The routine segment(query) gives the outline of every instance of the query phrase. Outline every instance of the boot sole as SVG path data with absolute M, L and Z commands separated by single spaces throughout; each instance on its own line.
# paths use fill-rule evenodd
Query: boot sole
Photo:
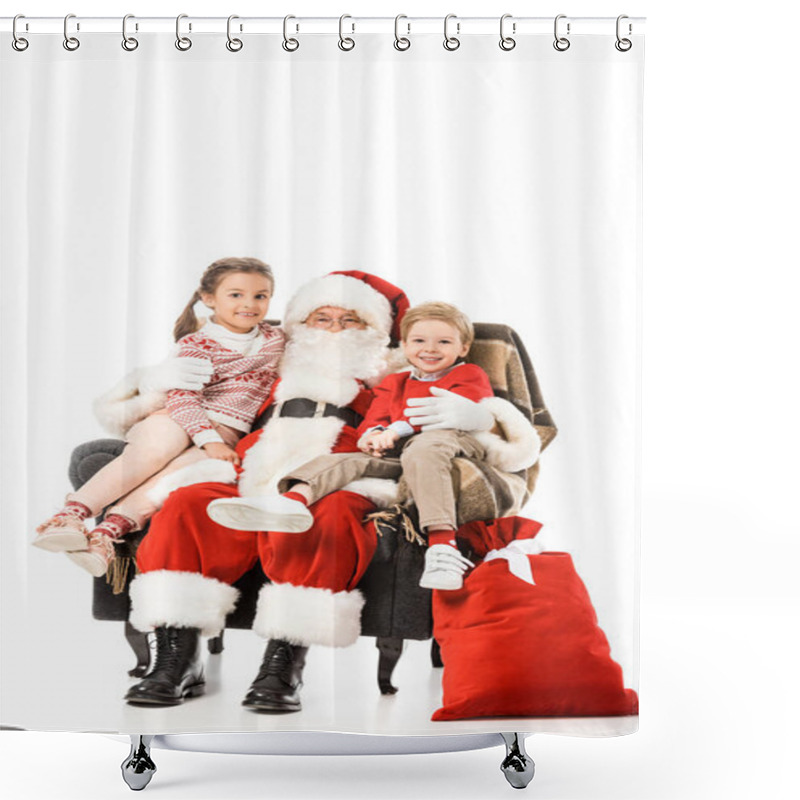
M 264 703 L 260 703 L 243 701 L 242 706 L 261 713 L 276 714 L 292 713 L 299 712 L 302 708 L 299 703 L 295 706 L 275 705 Z
M 180 698 L 170 698 L 154 696 L 141 696 L 125 697 L 126 702 L 133 705 L 144 705 L 173 706 L 182 704 L 185 699 L 201 696 L 205 693 L 206 685 L 203 683 L 185 687 Z
M 310 529 L 313 524 L 313 517 L 309 514 L 290 515 L 286 514 L 277 514 L 264 510 L 257 505 L 248 503 L 246 498 L 227 498 L 213 501 L 207 506 L 207 515 L 218 524 L 234 530 L 257 532 L 265 531 L 289 533 L 302 533 Z

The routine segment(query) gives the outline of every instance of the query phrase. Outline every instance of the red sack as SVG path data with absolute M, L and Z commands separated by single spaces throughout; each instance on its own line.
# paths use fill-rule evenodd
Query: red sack
M 599 626 L 588 592 L 575 570 L 569 553 L 545 552 L 538 555 L 517 555 L 516 572 L 524 573 L 529 568 L 535 582 L 533 586 L 510 571 L 511 563 L 501 558 L 480 563 L 466 578 L 462 590 L 433 592 L 434 635 L 440 645 L 443 663 L 443 706 L 432 715 L 434 721 L 490 716 L 538 717 L 615 716 L 638 714 L 637 693 L 624 687 L 621 667 L 611 659 L 608 641 Z

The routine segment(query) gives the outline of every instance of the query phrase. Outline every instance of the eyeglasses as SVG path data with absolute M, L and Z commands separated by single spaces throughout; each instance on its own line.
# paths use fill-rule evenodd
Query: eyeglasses
M 352 314 L 345 314 L 336 317 L 326 314 L 313 313 L 304 321 L 312 327 L 326 329 L 330 329 L 336 325 L 344 329 L 360 328 L 365 327 L 366 323 L 358 317 Z

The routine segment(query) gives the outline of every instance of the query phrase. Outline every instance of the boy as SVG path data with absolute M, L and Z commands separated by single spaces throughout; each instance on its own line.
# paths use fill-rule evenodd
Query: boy
M 446 389 L 476 402 L 494 395 L 488 377 L 479 366 L 463 362 L 474 337 L 473 325 L 459 309 L 446 303 L 432 302 L 411 308 L 404 316 L 401 325 L 401 345 L 412 370 L 388 375 L 374 388 L 375 396 L 359 429 L 358 452 L 326 455 L 312 460 L 284 477 L 280 484 L 285 493 L 271 499 L 267 511 L 271 516 L 267 531 L 303 532 L 314 522 L 308 505 L 360 478 L 397 478 L 402 474 L 418 510 L 420 527 L 427 534 L 428 546 L 420 586 L 432 589 L 455 590 L 463 586 L 463 573 L 472 564 L 460 554 L 455 544 L 456 506 L 451 474 L 453 457 L 485 458 L 485 449 L 471 434 L 454 429 L 422 432 L 408 421 L 403 412 L 410 398 L 427 396 L 432 386 Z

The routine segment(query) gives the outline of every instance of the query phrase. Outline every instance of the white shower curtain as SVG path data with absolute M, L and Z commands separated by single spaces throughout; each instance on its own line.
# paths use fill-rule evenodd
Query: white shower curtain
M 513 51 L 499 49 L 497 34 L 463 34 L 458 50 L 446 51 L 440 34 L 414 35 L 409 50 L 396 50 L 391 32 L 357 34 L 351 52 L 338 48 L 335 20 L 326 35 L 302 35 L 295 53 L 281 48 L 281 33 L 247 36 L 239 53 L 227 50 L 223 20 L 216 33 L 195 35 L 190 50 L 178 51 L 174 33 L 140 33 L 136 51 L 124 51 L 118 34 L 84 33 L 77 51 L 66 51 L 61 34 L 32 34 L 23 53 L 2 42 L 2 315 L 2 725 L 41 730 L 194 732 L 248 730 L 320 730 L 412 734 L 515 730 L 601 735 L 635 731 L 636 714 L 430 720 L 442 701 L 442 673 L 430 666 L 428 641 L 407 641 L 393 697 L 377 692 L 375 642 L 364 637 L 347 649 L 311 648 L 300 713 L 278 717 L 253 714 L 238 704 L 257 669 L 264 643 L 248 631 L 227 631 L 225 653 L 207 656 L 208 694 L 173 708 L 137 708 L 124 703 L 131 657 L 119 623 L 92 619 L 92 579 L 63 556 L 30 547 L 37 525 L 59 508 L 69 487 L 69 453 L 79 444 L 106 436 L 92 414 L 92 401 L 133 368 L 163 360 L 172 351 L 172 327 L 209 263 L 226 256 L 254 256 L 272 265 L 277 281 L 269 317 L 282 319 L 290 297 L 303 283 L 335 270 L 369 271 L 402 288 L 413 303 L 440 299 L 457 305 L 475 322 L 505 324 L 519 334 L 559 434 L 541 455 L 537 488 L 519 515 L 543 523 L 537 538 L 547 550 L 570 553 L 627 689 L 637 690 L 639 299 L 643 37 L 635 34 L 630 51 L 616 49 L 613 22 L 604 34 L 574 35 L 567 51 L 554 49 L 552 32 L 519 35 Z

